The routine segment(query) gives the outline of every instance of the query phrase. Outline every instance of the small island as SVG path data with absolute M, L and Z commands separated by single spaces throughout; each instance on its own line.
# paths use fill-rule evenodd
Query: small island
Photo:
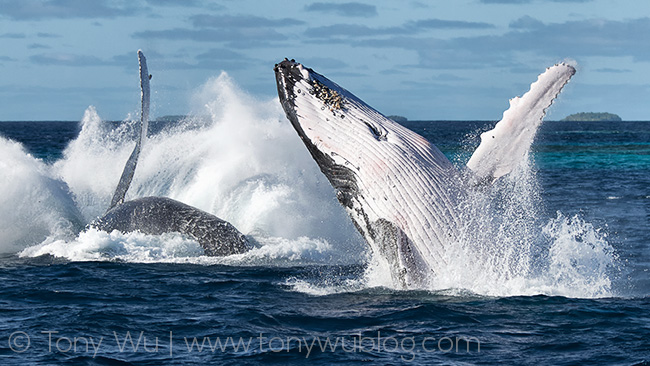
M 594 122 L 592 121 L 614 122 L 618 122 L 622 120 L 617 114 L 608 113 L 580 112 L 580 113 L 571 114 L 560 121 L 587 121 Z
M 406 117 L 397 115 L 391 115 L 386 117 L 396 122 L 400 123 L 407 122 L 408 120 Z

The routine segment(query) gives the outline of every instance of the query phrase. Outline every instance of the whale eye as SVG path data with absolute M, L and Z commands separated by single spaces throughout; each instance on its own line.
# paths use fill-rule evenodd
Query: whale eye
M 365 121 L 361 121 L 369 128 L 370 131 L 377 140 L 382 141 L 382 140 L 386 140 L 386 136 L 383 130 L 378 129 L 378 128 L 371 124 Z

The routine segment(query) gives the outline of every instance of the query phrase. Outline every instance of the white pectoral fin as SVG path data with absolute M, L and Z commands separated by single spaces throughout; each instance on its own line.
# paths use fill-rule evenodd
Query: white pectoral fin
M 482 182 L 491 181 L 509 173 L 526 157 L 537 131 L 548 108 L 559 94 L 564 86 L 575 73 L 575 67 L 562 63 L 549 68 L 538 77 L 537 81 L 532 84 L 530 90 L 521 97 L 513 98 L 510 102 L 510 108 L 504 112 L 503 117 L 492 130 L 485 132 L 481 135 L 481 143 L 466 165 L 474 174 L 477 181 Z
M 138 49 L 139 68 L 140 74 L 141 96 L 141 120 L 140 139 L 142 144 L 147 136 L 148 126 L 149 122 L 150 100 L 150 84 L 151 74 L 149 74 L 146 59 L 142 51 Z
M 150 100 L 150 85 L 149 81 L 151 76 L 149 75 L 145 57 L 140 49 L 138 52 L 141 88 L 141 103 L 142 107 L 139 133 L 134 150 L 127 161 L 121 177 L 109 207 L 107 211 L 124 202 L 125 196 L 128 190 L 134 175 L 140 153 L 141 148 L 147 135 L 149 118 Z

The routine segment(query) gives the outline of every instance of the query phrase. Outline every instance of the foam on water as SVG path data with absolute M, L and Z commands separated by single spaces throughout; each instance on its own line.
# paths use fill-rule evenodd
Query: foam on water
M 362 278 L 352 279 L 346 279 L 343 281 L 321 281 L 311 282 L 307 280 L 292 277 L 285 282 L 284 285 L 290 287 L 293 291 L 305 293 L 314 296 L 322 296 L 341 293 L 345 293 L 361 291 L 370 287 L 378 287 L 376 286 L 368 286 L 367 282 Z
M 539 294 L 586 298 L 616 296 L 611 279 L 618 273 L 620 264 L 612 247 L 607 241 L 607 234 L 577 216 L 567 217 L 558 212 L 557 217 L 548 219 L 543 213 L 543 204 L 534 171 L 529 163 L 520 166 L 509 175 L 501 178 L 492 185 L 473 190 L 463 204 L 465 226 L 459 241 L 448 245 L 446 249 L 445 265 L 433 276 L 427 288 L 436 292 L 447 289 L 469 290 L 473 294 L 492 296 L 514 296 Z M 388 272 L 389 268 L 382 266 L 380 261 L 372 261 L 367 272 L 368 284 L 378 286 L 393 287 Z
M 324 264 L 337 259 L 337 254 L 332 252 L 332 246 L 323 239 L 311 239 L 304 237 L 293 240 L 274 237 L 264 237 L 257 247 L 245 253 L 222 257 L 203 256 L 203 248 L 194 240 L 178 233 L 168 233 L 160 235 L 147 235 L 139 232 L 123 233 L 116 231 L 109 233 L 94 229 L 83 230 L 74 240 L 68 240 L 48 238 L 40 244 L 28 247 L 17 254 L 21 257 L 33 257 L 48 255 L 74 261 L 122 261 L 136 263 L 188 263 L 206 265 L 222 264 L 229 265 L 258 265 L 289 266 L 312 264 Z
M 194 257 L 200 257 L 203 253 L 203 249 L 197 242 L 186 238 L 179 234 L 171 233 L 156 236 L 143 234 L 138 232 L 124 234 L 117 231 L 111 233 L 90 229 L 80 233 L 78 237 L 70 241 L 49 239 L 40 244 L 25 249 L 18 254 L 22 257 L 32 257 L 44 255 L 50 255 L 74 261 L 109 261 L 118 260 L 132 262 L 159 262 L 183 260 Z
M 124 165 L 133 147 L 133 121 L 127 120 L 118 127 L 103 121 L 91 106 L 85 113 L 80 134 L 65 150 L 63 158 L 49 166 L 29 155 L 19 144 L 0 138 L 1 197 L 0 212 L 0 250 L 26 257 L 53 255 L 73 261 L 116 260 L 134 262 L 159 262 L 209 264 L 286 266 L 312 264 L 366 263 L 366 272 L 355 279 L 337 280 L 289 279 L 287 285 L 293 290 L 318 295 L 360 290 L 371 287 L 393 287 L 385 262 L 367 254 L 363 241 L 336 198 L 333 190 L 288 123 L 276 99 L 258 100 L 241 91 L 225 73 L 206 83 L 194 97 L 194 115 L 149 137 L 145 144 L 127 199 L 152 195 L 170 197 L 212 213 L 230 222 L 258 243 L 251 252 L 222 258 L 206 257 L 197 243 L 179 234 L 151 235 L 87 230 L 77 235 L 81 227 L 106 211 Z M 617 262 L 605 234 L 577 217 L 545 217 L 534 170 L 523 165 L 512 173 L 499 179 L 493 186 L 474 190 L 464 203 L 465 225 L 460 241 L 449 244 L 445 253 L 446 265 L 433 276 L 428 287 L 432 290 L 498 296 L 545 294 L 575 297 L 598 297 L 614 295 L 610 275 Z

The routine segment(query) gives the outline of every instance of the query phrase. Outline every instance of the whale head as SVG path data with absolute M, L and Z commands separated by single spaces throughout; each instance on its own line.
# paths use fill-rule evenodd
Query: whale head
M 335 189 L 338 200 L 345 207 L 355 224 L 374 252 L 378 252 L 391 268 L 391 276 L 396 284 L 407 287 L 420 285 L 423 278 L 431 277 L 437 262 L 443 261 L 444 244 L 455 237 L 457 231 L 455 207 L 458 188 L 458 173 L 446 157 L 423 137 L 389 119 L 334 82 L 297 62 L 285 60 L 275 66 L 275 72 L 279 98 L 288 118 L 321 170 Z
M 340 86 L 301 64 L 286 59 L 275 66 L 275 72 L 279 98 L 287 116 L 314 159 L 337 192 L 337 197 L 379 260 L 388 265 L 394 285 L 409 288 L 429 286 L 437 271 L 446 267 L 449 258 L 467 230 L 474 230 L 468 225 L 463 207 L 468 191 L 478 181 L 490 182 L 506 174 L 525 160 L 535 134 L 548 108 L 575 72 L 575 68 L 563 63 L 549 68 L 532 84 L 529 92 L 511 101 L 511 107 L 494 129 L 483 134 L 481 144 L 467 164 L 470 182 L 460 178 L 460 174 L 441 152 L 421 136 L 384 116 Z

